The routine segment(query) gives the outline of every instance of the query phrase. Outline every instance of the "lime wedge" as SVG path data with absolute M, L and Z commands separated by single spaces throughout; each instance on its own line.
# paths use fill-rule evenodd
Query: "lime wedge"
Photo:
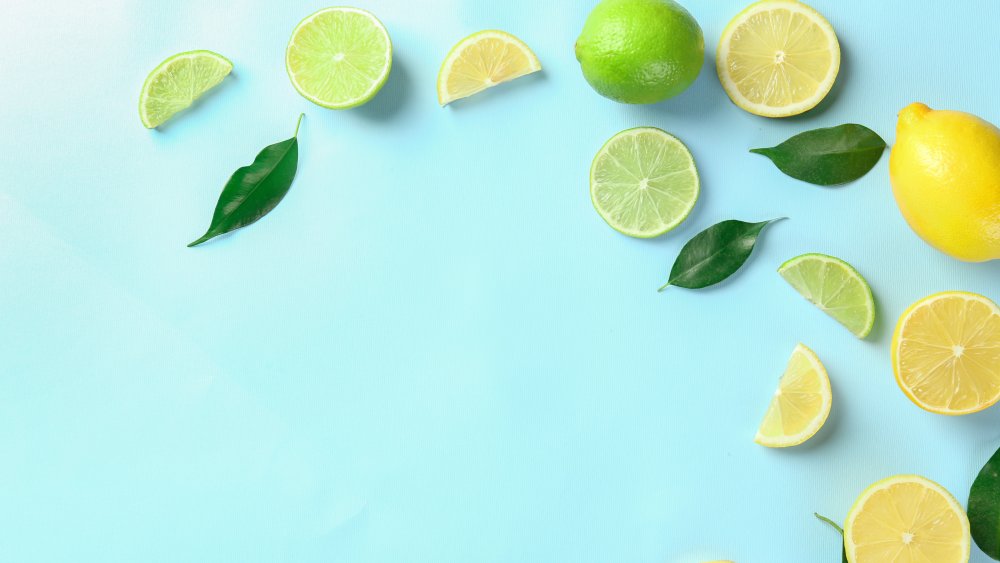
M 700 187 L 699 177 L 691 154 L 684 144 L 675 137 L 657 128 L 643 127 L 623 131 L 614 136 L 600 149 L 592 164 L 590 180 L 592 202 L 596 210 L 611 227 L 626 235 L 639 238 L 652 238 L 670 231 L 682 222 L 692 210 L 698 198 Z
M 840 259 L 826 255 L 813 253 L 795 257 L 782 264 L 778 271 L 781 276 L 804 297 L 846 327 L 859 338 L 865 338 L 871 331 L 875 318 L 875 308 L 873 295 L 867 282 L 851 265 Z
M 346 109 L 364 104 L 375 96 L 387 80 L 392 65 L 392 45 L 387 30 L 373 14 L 362 9 L 346 7 L 331 7 L 319 11 L 302 20 L 294 30 L 286 50 L 286 68 L 293 85 L 302 96 L 316 104 L 329 109 Z
M 215 52 L 204 50 L 196 50 L 173 55 L 162 62 L 147 76 L 142 89 L 139 102 L 139 112 L 143 125 L 149 128 L 157 127 L 179 112 L 189 107 L 204 93 L 220 83 L 233 70 L 233 65 L 229 60 Z

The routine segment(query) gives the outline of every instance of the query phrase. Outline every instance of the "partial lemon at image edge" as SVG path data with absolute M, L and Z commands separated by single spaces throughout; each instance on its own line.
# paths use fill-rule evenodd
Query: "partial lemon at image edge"
M 924 477 L 913 475 L 898 475 L 875 483 L 862 492 L 850 510 L 844 526 L 845 552 L 850 563 L 885 563 L 893 561 L 924 561 L 936 563 L 968 563 L 971 550 L 971 537 L 969 520 L 962 506 L 944 487 Z M 897 559 L 905 550 L 911 556 L 904 559 Z
M 990 407 L 1000 401 L 1000 307 L 984 296 L 965 292 L 944 292 L 929 296 L 913 304 L 901 315 L 892 338 L 891 357 L 896 380 L 903 393 L 916 405 L 932 413 L 955 416 L 975 413 Z
M 747 7 L 728 24 L 722 33 L 716 55 L 716 68 L 722 86 L 735 105 L 755 115 L 776 118 L 798 115 L 816 107 L 831 90 L 838 76 L 841 59 L 839 40 L 832 26 L 819 12 L 799 0 L 762 0 Z
M 304 18 L 293 31 L 285 55 L 286 70 L 294 88 L 309 101 L 328 109 L 347 109 L 359 106 L 373 99 L 386 82 L 392 67 L 392 43 L 386 27 L 372 13 L 362 9 L 346 7 L 333 7 L 320 10 Z
M 512 34 L 498 30 L 485 30 L 473 34 L 459 41 L 450 51 L 442 63 L 437 80 L 437 90 L 439 105 L 445 106 L 459 99 L 468 97 L 500 84 L 537 72 L 542 69 L 540 61 L 527 44 Z
M 139 115 L 144 126 L 148 128 L 158 127 L 178 113 L 189 107 L 202 95 L 222 82 L 224 78 L 230 74 L 233 68 L 232 62 L 224 56 L 209 50 L 195 50 L 176 54 L 166 59 L 150 72 L 144 82 L 139 99 Z
M 833 396 L 829 378 L 826 369 L 814 352 L 803 344 L 798 344 L 794 350 L 759 428 L 754 441 L 760 445 L 771 448 L 782 448 L 800 445 L 814 436 L 824 425 L 831 411 Z
M 615 230 L 630 237 L 649 238 L 659 236 L 673 229 L 686 219 L 697 202 L 700 191 L 700 181 L 693 157 L 687 147 L 676 137 L 658 128 L 641 127 L 625 130 L 615 135 L 604 144 L 593 160 L 590 176 L 590 190 L 592 202 L 599 215 Z

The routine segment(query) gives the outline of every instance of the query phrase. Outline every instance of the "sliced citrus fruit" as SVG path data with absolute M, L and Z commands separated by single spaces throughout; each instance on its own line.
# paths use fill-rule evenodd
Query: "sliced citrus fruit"
M 726 92 L 736 105 L 753 114 L 768 117 L 785 117 L 800 114 L 818 105 L 830 91 L 838 75 L 841 57 L 839 43 L 834 29 L 820 13 L 798 0 L 762 0 L 749 6 L 735 17 L 723 31 L 717 52 L 716 64 L 719 77 Z
M 889 478 L 873 484 L 860 495 L 849 512 L 844 528 L 846 554 L 850 563 L 965 563 L 969 561 L 971 545 L 969 521 L 963 509 L 952 495 L 940 485 L 923 477 L 912 475 L 902 475 Z
M 139 102 L 139 113 L 143 125 L 148 128 L 156 128 L 177 113 L 189 107 L 203 94 L 220 83 L 233 70 L 233 65 L 229 60 L 215 52 L 204 50 L 195 50 L 176 54 L 161 62 L 147 77 L 143 85 Z
M 590 174 L 591 197 L 594 206 L 603 219 L 614 229 L 626 235 L 641 238 L 649 238 L 661 235 L 673 229 L 687 217 L 698 199 L 700 188 L 699 176 L 692 156 L 686 146 L 675 137 L 657 128 L 644 127 L 622 131 L 607 141 L 594 158 Z
M 494 86 L 541 70 L 541 64 L 531 49 L 522 41 L 513 35 L 506 32 L 495 30 L 487 30 L 472 34 L 455 45 L 446 57 L 439 72 L 437 84 L 438 102 L 444 106 L 458 99 L 467 97 Z
M 946 292 L 932 295 L 916 303 L 904 312 L 897 323 L 892 342 L 892 362 L 897 382 L 907 397 L 923 409 L 939 414 L 960 415 L 977 412 L 996 404 L 1000 398 L 1000 310 L 994 302 L 980 295 L 962 292 Z
M 832 403 L 832 390 L 826 370 L 814 352 L 800 343 L 794 350 L 767 411 L 756 435 L 755 442 L 766 447 L 778 448 L 795 446 L 803 443 L 816 434 L 826 421 L 830 412 Z
M 294 30 L 286 50 L 286 69 L 294 87 L 302 96 L 316 104 L 329 109 L 345 109 L 358 106 L 372 99 L 387 81 L 392 63 L 392 44 L 387 30 L 375 16 L 366 10 L 347 7 L 332 7 L 321 10 L 303 19 Z
M 870 333 L 875 321 L 875 307 L 874 300 L 870 287 L 864 278 L 849 264 L 842 260 L 828 255 L 811 253 L 798 256 L 787 261 L 779 268 L 778 273 L 797 291 L 809 301 L 839 322 L 859 338 L 864 338 Z

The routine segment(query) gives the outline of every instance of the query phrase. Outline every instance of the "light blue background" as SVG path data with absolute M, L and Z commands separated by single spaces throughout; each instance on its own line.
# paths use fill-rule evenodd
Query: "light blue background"
M 314 1 L 4 1 L 0 14 L 0 558 L 6 562 L 583 562 L 692 563 L 724 557 L 742 563 L 839 562 L 837 536 L 811 516 L 815 510 L 840 520 L 865 485 L 894 473 L 919 473 L 941 482 L 964 502 L 973 476 L 1000 442 L 1000 409 L 957 419 L 921 412 L 897 390 L 888 360 L 893 321 L 910 302 L 938 290 L 971 290 L 999 299 L 1000 264 L 962 264 L 933 251 L 909 231 L 892 201 L 885 159 L 863 180 L 839 189 L 820 189 L 791 180 L 746 149 L 774 144 L 799 131 L 849 122 L 865 123 L 893 142 L 896 111 L 911 101 L 974 112 L 997 123 L 997 2 L 814 0 L 838 30 L 845 54 L 841 76 L 827 103 L 807 116 L 781 121 L 753 117 L 729 103 L 712 64 L 720 31 L 745 0 L 686 0 L 707 36 L 706 65 L 694 87 L 674 100 L 647 108 L 618 105 L 590 91 L 573 56 L 573 43 L 593 1 L 358 0 L 386 23 L 396 49 L 392 75 L 380 95 L 362 109 L 326 111 L 299 97 L 284 74 L 283 49 L 296 22 L 325 4 Z M 691 217 L 676 231 L 653 241 L 630 240 L 607 227 L 590 206 L 587 177 L 592 156 L 607 138 L 623 128 L 646 125 L 664 127 L 690 146 L 703 178 L 703 195 Z M 205 230 L 224 181 L 265 145 L 288 137 L 303 110 L 300 171 L 286 200 L 259 224 L 194 250 L 184 246 Z M 815 349 L 831 373 L 836 396 L 832 418 L 814 441 L 792 451 L 769 451 L 751 440 L 789 353 L 800 340 Z M 531 44 L 545 71 L 442 110 L 435 102 L 435 77 L 443 56 L 457 39 L 482 28 L 505 28 Z M 796 295 L 774 272 L 782 260 L 812 250 L 844 257 L 869 278 L 881 316 L 869 341 L 859 341 Z M 705 292 L 657 291 L 683 241 L 722 218 L 761 219 L 790 216 L 767 232 L 751 263 L 729 282 Z M 136 114 L 137 93 L 147 72 L 174 51 L 214 49 L 235 61 L 235 74 L 197 107 L 159 131 L 145 131 Z

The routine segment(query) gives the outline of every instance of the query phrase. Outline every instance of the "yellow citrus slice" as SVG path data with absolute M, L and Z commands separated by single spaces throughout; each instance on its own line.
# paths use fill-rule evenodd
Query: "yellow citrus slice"
M 444 106 L 458 99 L 467 97 L 494 86 L 541 70 L 541 65 L 537 57 L 525 43 L 513 35 L 499 30 L 486 30 L 471 35 L 454 46 L 445 59 L 439 73 L 437 87 L 439 103 Z
M 971 544 L 969 521 L 963 509 L 952 495 L 940 485 L 923 477 L 912 475 L 902 475 L 889 478 L 874 484 L 862 493 L 849 512 L 844 528 L 846 554 L 850 563 L 965 563 L 969 561 Z
M 800 343 L 794 350 L 767 411 L 756 435 L 755 442 L 766 447 L 779 448 L 800 445 L 816 434 L 826 421 L 830 412 L 832 403 L 832 390 L 826 370 L 814 352 Z
M 961 415 L 977 412 L 996 404 L 1000 398 L 1000 309 L 994 302 L 980 295 L 962 292 L 945 292 L 932 295 L 912 305 L 899 319 L 892 341 L 892 362 L 897 382 L 908 398 L 925 410 L 943 415 Z
M 723 31 L 717 51 L 716 63 L 718 75 L 726 92 L 736 105 L 753 114 L 768 117 L 785 117 L 800 114 L 818 105 L 829 92 L 838 76 L 841 57 L 839 42 L 832 26 L 819 12 L 797 0 L 763 0 L 749 6 L 734 18 Z

